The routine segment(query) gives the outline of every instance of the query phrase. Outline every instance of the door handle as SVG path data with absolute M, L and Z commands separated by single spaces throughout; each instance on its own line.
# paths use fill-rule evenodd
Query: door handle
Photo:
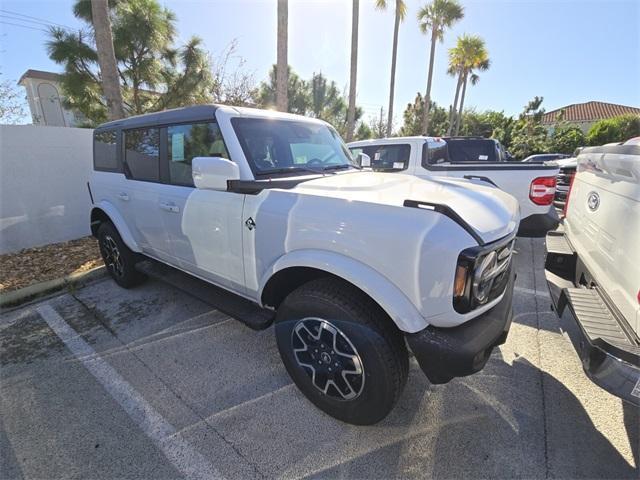
M 118 194 L 118 198 L 121 200 L 125 201 L 129 201 L 130 198 L 128 194 L 123 192 L 122 192 Z
M 161 202 L 159 205 L 163 210 L 174 213 L 178 213 L 180 211 L 179 207 L 175 204 L 171 202 Z

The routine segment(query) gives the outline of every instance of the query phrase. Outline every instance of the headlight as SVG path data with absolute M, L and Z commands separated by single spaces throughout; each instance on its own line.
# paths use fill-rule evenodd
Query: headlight
M 460 254 L 456 268 L 453 289 L 453 307 L 459 313 L 466 313 L 496 298 L 504 289 L 508 280 L 508 274 L 514 242 L 513 237 L 509 239 L 504 239 L 489 245 L 474 247 L 465 250 Z
M 476 269 L 473 276 L 473 287 L 472 291 L 475 299 L 478 303 L 483 304 L 487 302 L 493 283 L 495 277 L 493 274 L 497 265 L 497 255 L 495 251 L 492 251 L 479 260 L 479 264 Z

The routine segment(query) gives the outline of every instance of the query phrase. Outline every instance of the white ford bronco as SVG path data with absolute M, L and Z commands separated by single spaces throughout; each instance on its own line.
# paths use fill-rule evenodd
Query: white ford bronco
M 581 359 L 585 372 L 596 384 L 627 401 L 640 407 L 640 145 L 622 145 L 586 148 L 577 156 L 577 171 L 570 186 L 563 223 L 557 230 L 547 235 L 545 274 L 555 309 L 560 319 L 560 326 L 572 341 Z
M 323 121 L 270 111 L 203 105 L 129 118 L 104 124 L 94 131 L 94 170 L 88 187 L 92 198 L 91 229 L 96 236 L 108 271 L 119 285 L 131 288 L 159 267 L 173 283 L 189 290 L 198 288 L 185 277 L 212 287 L 209 294 L 213 304 L 254 328 L 265 328 L 274 322 L 277 345 L 286 368 L 296 385 L 315 405 L 336 418 L 356 424 L 371 424 L 385 417 L 398 399 L 408 376 L 408 344 L 425 374 L 435 384 L 482 370 L 493 348 L 504 342 L 510 326 L 513 282 L 511 255 L 519 220 L 517 200 L 500 190 L 463 179 L 426 179 L 360 170 L 336 131 Z
M 509 156 L 498 140 L 479 137 L 455 137 L 443 138 L 416 136 L 414 137 L 396 137 L 352 142 L 347 145 L 355 156 L 361 152 L 368 156 L 368 166 L 375 171 L 391 172 L 427 178 L 438 176 L 464 178 L 494 186 L 514 196 L 519 201 L 521 218 L 518 236 L 529 237 L 544 237 L 548 231 L 557 228 L 559 218 L 553 205 L 557 176 L 559 169 L 556 164 L 538 164 L 509 161 Z

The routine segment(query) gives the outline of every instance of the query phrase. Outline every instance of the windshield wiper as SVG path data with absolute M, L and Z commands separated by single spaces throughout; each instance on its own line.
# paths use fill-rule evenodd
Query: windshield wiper
M 324 167 L 323 171 L 333 170 L 337 170 L 346 168 L 350 168 L 352 167 L 360 170 L 363 168 L 352 164 L 339 164 L 337 165 L 333 165 L 325 167 Z
M 310 167 L 302 166 L 291 166 L 289 167 L 284 167 L 275 169 L 271 169 L 264 171 L 260 172 L 261 175 L 267 175 L 275 173 L 303 172 L 309 172 L 314 173 L 320 175 L 325 175 L 326 172 L 320 169 L 315 169 Z

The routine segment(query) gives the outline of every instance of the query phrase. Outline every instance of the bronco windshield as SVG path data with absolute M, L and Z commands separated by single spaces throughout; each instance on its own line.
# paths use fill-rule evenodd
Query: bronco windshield
M 277 175 L 302 175 L 331 173 L 343 169 L 357 168 L 349 152 L 338 133 L 327 125 L 310 122 L 261 118 L 233 118 L 231 121 L 244 153 L 254 174 L 258 177 Z

